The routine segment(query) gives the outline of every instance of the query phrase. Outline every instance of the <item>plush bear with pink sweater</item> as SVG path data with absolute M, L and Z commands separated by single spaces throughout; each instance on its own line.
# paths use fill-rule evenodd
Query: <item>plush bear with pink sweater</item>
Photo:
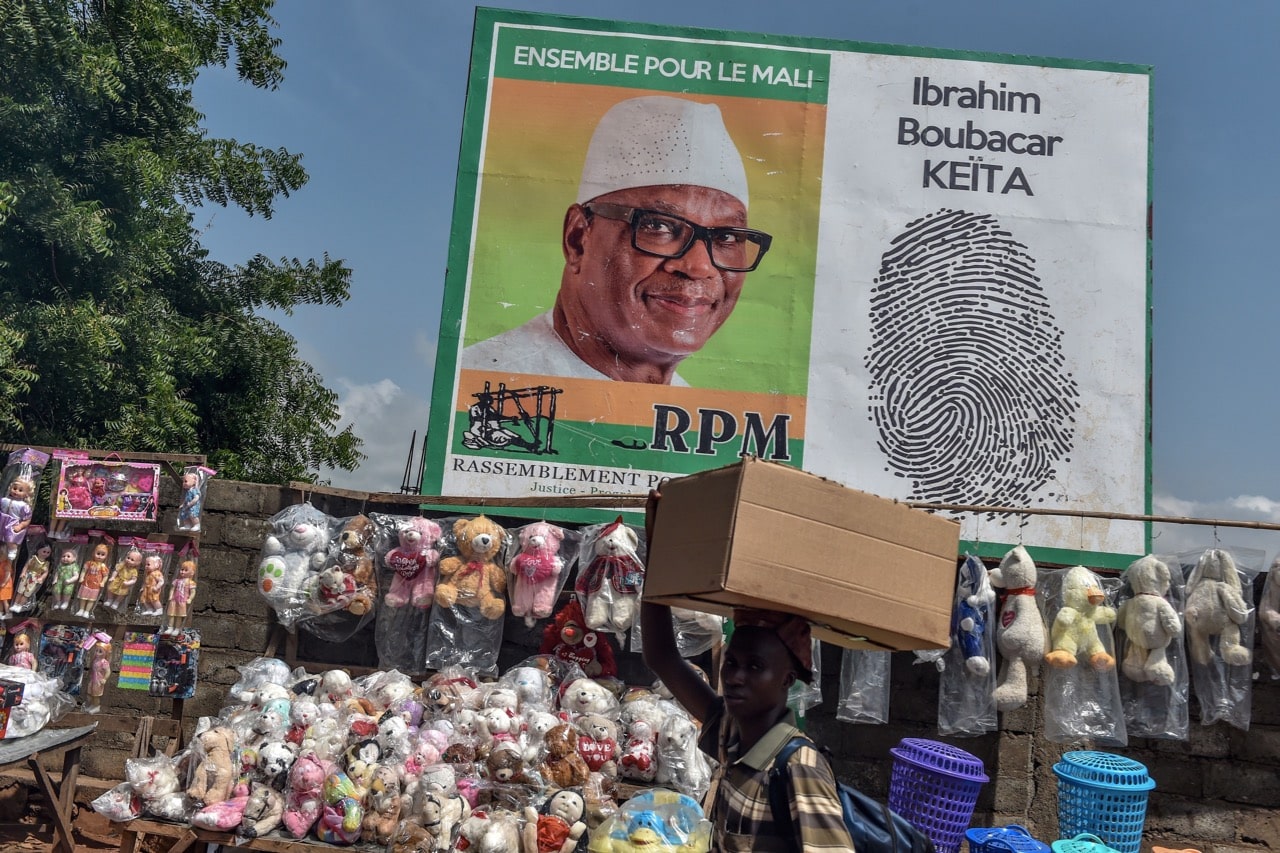
M 384 558 L 384 565 L 395 573 L 385 598 L 386 606 L 396 608 L 410 605 L 422 609 L 429 609 L 432 604 L 440 555 L 435 546 L 442 532 L 438 524 L 426 518 L 414 517 L 403 521 L 398 530 L 398 546 L 387 553 Z
M 566 532 L 561 527 L 545 522 L 536 522 L 520 529 L 518 536 L 520 551 L 512 560 L 509 566 L 512 578 L 511 610 L 513 615 L 524 617 L 527 626 L 532 627 L 536 620 L 549 617 L 554 606 L 564 562 L 559 553 Z

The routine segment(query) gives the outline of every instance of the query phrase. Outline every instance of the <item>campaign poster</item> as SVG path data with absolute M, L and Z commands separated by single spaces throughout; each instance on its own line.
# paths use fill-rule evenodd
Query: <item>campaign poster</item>
M 493 498 L 644 492 L 665 478 L 723 466 L 746 454 L 789 464 L 881 496 L 926 504 L 1149 513 L 1149 322 L 1150 68 L 656 26 L 483 9 L 477 13 L 422 493 Z M 989 556 L 1023 541 L 1041 558 L 1118 567 L 1147 548 L 1148 524 L 1009 512 L 961 513 L 967 547 Z M 557 511 L 565 521 L 598 520 L 604 510 Z

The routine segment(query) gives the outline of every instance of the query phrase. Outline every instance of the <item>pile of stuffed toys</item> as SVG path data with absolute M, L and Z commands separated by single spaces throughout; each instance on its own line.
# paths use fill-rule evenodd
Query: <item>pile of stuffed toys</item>
M 442 670 L 420 684 L 393 670 L 354 680 L 342 669 L 311 676 L 274 659 L 260 658 L 245 666 L 218 716 L 201 720 L 190 748 L 177 756 L 128 760 L 125 781 L 93 803 L 96 810 L 116 821 L 144 815 L 251 838 L 274 832 L 296 840 L 311 837 L 333 844 L 373 843 L 392 851 L 501 850 L 510 853 L 568 853 L 572 851 L 706 851 L 711 831 L 697 804 L 709 786 L 712 769 L 697 747 L 698 726 L 660 687 L 628 690 L 609 676 L 592 677 L 554 653 L 533 657 L 486 684 L 459 667 Z M 557 645 L 581 613 L 574 603 L 569 617 L 548 625 Z M 637 796 L 619 797 L 629 787 Z

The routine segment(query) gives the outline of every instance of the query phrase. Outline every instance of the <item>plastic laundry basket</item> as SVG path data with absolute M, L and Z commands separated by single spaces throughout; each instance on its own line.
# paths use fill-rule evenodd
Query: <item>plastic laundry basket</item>
M 965 831 L 969 825 L 977 798 L 983 783 L 988 781 L 982 761 L 968 752 L 944 743 L 925 739 L 905 738 L 891 752 L 894 758 L 888 804 L 933 841 L 938 853 L 957 853 Z
M 972 828 L 965 831 L 965 837 L 969 844 L 970 853 L 1050 853 L 1050 846 L 1034 838 L 1026 828 L 1015 823 L 1007 826 L 987 828 Z
M 1139 853 L 1149 791 L 1156 787 L 1143 764 L 1125 757 L 1108 753 L 1091 751 L 1067 752 L 1053 768 L 1058 780 L 1060 833 L 1066 840 L 1086 832 L 1096 835 L 1107 845 L 1120 853 Z M 1076 853 L 1069 849 L 1061 853 Z
M 1056 840 L 1051 846 L 1053 853 L 1118 853 L 1114 849 L 1104 844 L 1100 838 L 1093 834 L 1083 833 L 1072 838 Z

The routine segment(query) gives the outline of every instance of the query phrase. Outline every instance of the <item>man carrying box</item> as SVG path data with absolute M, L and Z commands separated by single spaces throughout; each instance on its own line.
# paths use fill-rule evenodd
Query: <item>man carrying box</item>
M 714 849 L 722 851 L 853 851 L 853 844 L 845 826 L 834 774 L 825 756 L 810 743 L 794 750 L 786 764 L 784 775 L 791 812 L 790 829 L 774 820 L 769 798 L 769 774 L 777 755 L 799 731 L 792 723 L 786 697 L 796 679 L 812 680 L 812 656 L 809 623 L 800 616 L 759 609 L 734 609 L 735 630 L 722 658 L 720 682 L 723 695 L 718 695 L 679 654 L 669 607 L 644 601 L 640 609 L 644 662 L 662 681 L 678 702 L 704 724 L 699 748 L 721 762 L 709 815 L 714 827 Z M 646 505 L 646 531 L 652 555 L 655 520 L 662 495 L 653 490 Z

